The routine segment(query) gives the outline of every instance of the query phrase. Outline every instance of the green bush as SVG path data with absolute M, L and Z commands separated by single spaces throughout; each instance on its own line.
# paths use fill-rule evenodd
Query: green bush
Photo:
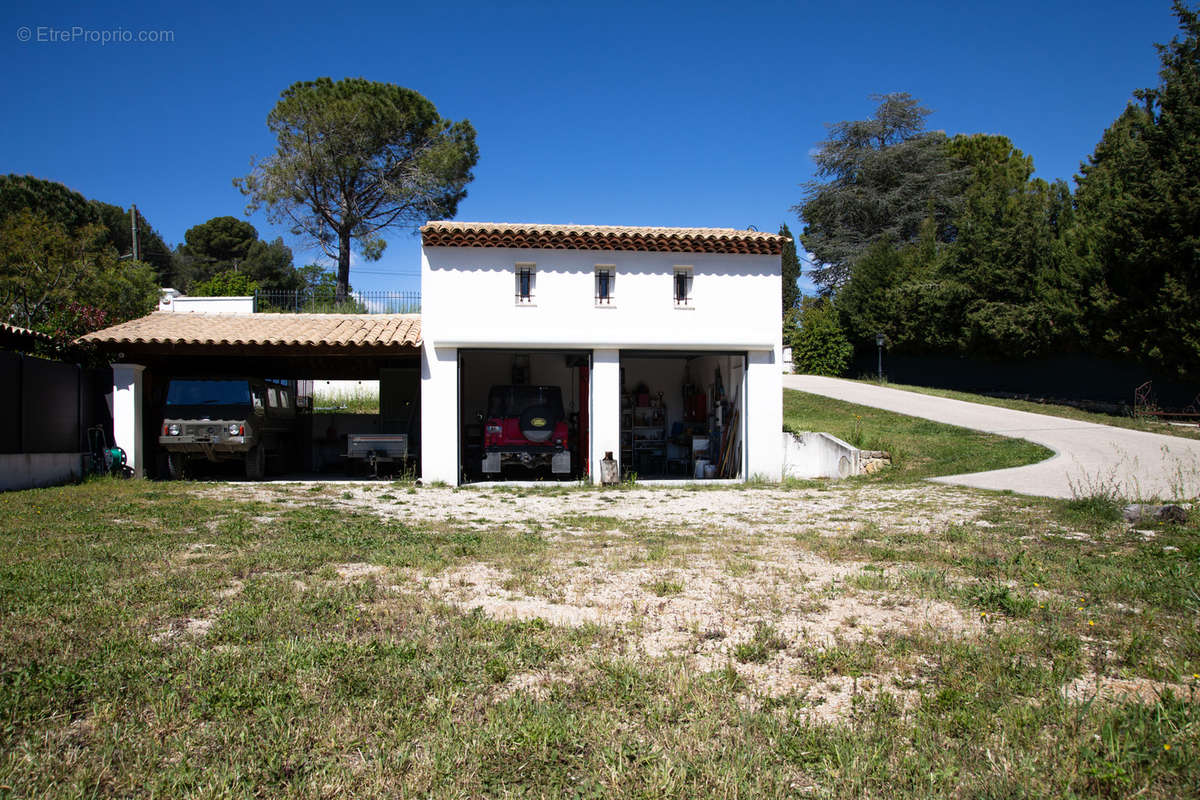
M 789 342 L 792 347 L 794 369 L 796 373 L 836 376 L 844 374 L 849 367 L 853 349 L 840 324 L 837 313 L 831 303 L 815 298 L 805 298 L 802 302 L 801 311 L 796 315 L 797 325 L 790 331 Z
M 242 297 L 254 295 L 260 286 L 246 274 L 232 270 L 226 270 L 215 275 L 209 279 L 195 285 L 191 291 L 192 296 L 211 297 Z

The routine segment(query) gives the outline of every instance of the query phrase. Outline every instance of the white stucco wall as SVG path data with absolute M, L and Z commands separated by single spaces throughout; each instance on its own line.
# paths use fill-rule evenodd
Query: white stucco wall
M 456 350 L 463 348 L 562 349 L 588 350 L 594 354 L 591 393 L 591 474 L 596 477 L 605 451 L 620 452 L 620 352 L 658 350 L 747 352 L 745 475 L 779 479 L 782 467 L 782 347 L 779 315 L 781 288 L 779 256 L 450 247 L 424 247 L 422 253 L 422 465 L 424 479 L 455 483 L 458 478 L 458 378 Z M 595 269 L 602 265 L 615 269 L 613 303 L 598 307 L 595 301 Z M 516 264 L 534 263 L 535 277 L 532 304 L 516 302 Z M 690 267 L 693 275 L 690 303 L 681 309 L 674 302 L 674 268 Z
M 819 432 L 808 432 L 800 433 L 782 432 L 781 439 L 783 450 L 783 472 L 786 477 L 799 478 L 843 478 L 860 473 L 860 454 L 858 449 L 831 434 Z
M 459 452 L 458 429 L 458 369 L 456 348 L 437 348 L 426 338 L 422 347 L 421 376 L 421 432 L 421 459 L 422 479 L 427 482 L 442 481 L 456 486 L 459 478 L 458 467 Z
M 779 351 L 752 351 L 748 353 L 746 436 L 748 443 L 746 476 L 776 481 L 782 477 L 783 460 L 780 433 L 783 427 L 782 404 L 782 374 L 780 363 Z
M 592 362 L 590 426 L 592 435 L 591 464 L 590 473 L 597 482 L 601 473 L 599 464 L 607 452 L 612 452 L 615 460 L 620 458 L 620 355 L 618 350 L 605 348 L 594 350 Z
M 251 296 L 227 296 L 197 297 L 182 295 L 168 297 L 164 295 L 164 299 L 160 299 L 159 310 L 180 313 L 250 313 L 255 311 L 255 298 Z
M 144 477 L 145 463 L 145 451 L 143 441 L 143 385 L 145 368 L 142 364 L 113 364 L 113 386 L 112 407 L 115 444 L 125 450 L 128 465 L 133 471 L 134 477 Z
M 505 248 L 425 247 L 422 256 L 422 334 L 426 341 L 432 338 L 436 346 L 474 346 L 552 348 L 612 346 L 622 348 L 653 346 L 664 349 L 746 349 L 776 350 L 775 363 L 781 362 L 780 299 L 780 258 L 776 256 L 513 249 Z M 615 289 L 611 306 L 597 307 L 594 298 L 594 273 L 597 265 L 615 266 Z M 525 305 L 515 302 L 515 264 L 534 263 L 536 273 L 533 303 Z M 673 298 L 674 266 L 693 267 L 692 301 L 687 308 L 676 308 Z

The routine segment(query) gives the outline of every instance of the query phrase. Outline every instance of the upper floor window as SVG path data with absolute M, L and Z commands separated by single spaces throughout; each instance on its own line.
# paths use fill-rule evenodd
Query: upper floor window
M 615 267 L 611 265 L 597 265 L 595 272 L 595 302 L 597 306 L 606 306 L 612 304 L 615 290 Z
M 676 307 L 691 307 L 692 301 L 692 294 L 693 272 L 691 267 L 677 266 L 674 269 L 674 287 L 673 291 L 674 299 L 674 303 Z
M 535 265 L 531 263 L 517 263 L 515 269 L 515 277 L 516 281 L 515 298 L 518 305 L 533 303 L 535 287 Z

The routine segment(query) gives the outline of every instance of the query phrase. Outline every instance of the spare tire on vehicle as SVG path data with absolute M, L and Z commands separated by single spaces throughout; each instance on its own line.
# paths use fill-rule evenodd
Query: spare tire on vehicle
M 549 406 L 541 405 L 528 408 L 520 416 L 520 429 L 524 437 L 530 442 L 541 443 L 548 441 L 553 435 L 555 428 L 559 421 L 555 413 Z

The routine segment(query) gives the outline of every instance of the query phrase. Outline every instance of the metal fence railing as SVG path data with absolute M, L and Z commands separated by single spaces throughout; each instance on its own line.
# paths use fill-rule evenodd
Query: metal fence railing
M 332 289 L 321 288 L 314 290 L 259 290 L 255 292 L 255 308 L 257 312 L 273 313 L 335 313 L 386 314 L 419 313 L 421 308 L 421 296 L 419 291 L 390 291 L 378 290 L 352 291 L 339 300 Z

